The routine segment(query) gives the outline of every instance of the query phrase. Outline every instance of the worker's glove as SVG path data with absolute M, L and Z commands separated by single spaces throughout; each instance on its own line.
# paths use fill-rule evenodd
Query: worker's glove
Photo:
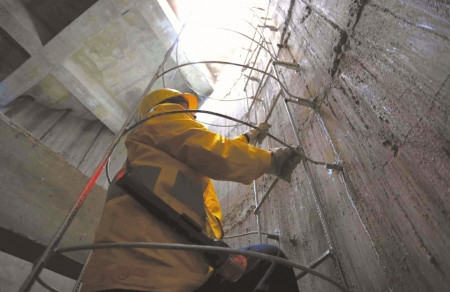
M 247 260 L 244 256 L 237 254 L 233 254 L 229 256 L 229 257 L 222 265 L 217 268 L 216 267 L 216 272 L 224 279 L 231 282 L 235 282 L 241 278 L 245 271 L 247 266 Z
M 300 151 L 299 147 L 294 147 L 295 151 L 290 148 L 286 147 L 277 148 L 271 149 L 271 165 L 269 173 L 276 175 L 279 178 L 290 183 L 293 171 L 301 160 L 301 156 L 296 151 Z
M 271 126 L 270 124 L 266 123 L 260 123 L 258 126 L 258 130 L 253 128 L 244 133 L 248 139 L 248 143 L 253 145 L 257 144 L 255 143 L 261 144 L 266 137 L 268 132 L 268 130 Z

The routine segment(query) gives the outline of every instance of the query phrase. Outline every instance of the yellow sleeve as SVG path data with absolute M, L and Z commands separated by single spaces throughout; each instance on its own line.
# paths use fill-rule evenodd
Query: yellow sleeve
M 204 198 L 206 215 L 208 224 L 206 226 L 206 232 L 209 237 L 214 238 L 221 239 L 224 234 L 222 226 L 222 213 L 220 203 L 213 185 L 209 179 L 207 187 L 204 193 Z
M 240 134 L 242 135 L 239 135 L 232 139 L 233 141 L 237 141 L 248 144 L 248 141 L 245 135 L 244 134 Z
M 248 184 L 269 171 L 271 159 L 270 152 L 242 142 L 245 137 L 236 137 L 239 139 L 228 139 L 219 134 L 210 131 L 201 124 L 196 121 L 188 114 L 181 113 L 179 114 L 170 114 L 156 117 L 145 122 L 140 130 L 142 135 L 142 143 L 149 143 L 162 150 L 168 153 L 177 159 L 185 163 L 204 175 L 216 180 L 222 180 L 233 181 Z M 164 106 L 166 111 L 179 110 L 180 106 L 176 105 Z M 164 108 L 161 105 L 160 110 Z

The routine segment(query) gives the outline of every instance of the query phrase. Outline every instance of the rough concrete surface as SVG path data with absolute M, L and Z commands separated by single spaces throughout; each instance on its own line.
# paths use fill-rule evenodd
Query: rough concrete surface
M 50 240 L 72 206 L 87 181 L 87 177 L 70 165 L 61 157 L 13 123 L 1 113 L 1 136 L 2 149 L 1 156 L 2 166 L 1 184 L 3 201 L 1 215 L 2 228 L 41 244 L 47 244 Z M 62 241 L 62 245 L 68 245 L 91 242 L 93 238 L 93 233 L 100 216 L 98 210 L 103 204 L 106 193 L 104 189 L 94 185 L 92 193 L 69 228 Z M 72 257 L 82 263 L 86 258 L 86 253 L 72 254 Z
M 28 262 L 12 256 L 6 253 L 0 252 L 0 262 L 9 264 L 3 265 L 0 269 L 0 275 L 2 291 L 11 292 L 19 291 L 21 285 L 25 280 L 32 268 L 32 264 Z M 61 291 L 71 291 L 76 281 L 46 269 L 44 269 L 40 276 L 45 283 L 53 285 L 52 287 Z M 48 292 L 49 290 L 38 283 L 35 283 L 30 290 L 32 292 Z
M 329 171 L 320 166 L 309 165 L 310 174 L 302 164 L 294 173 L 293 184 L 280 183 L 262 208 L 259 219 L 265 232 L 281 231 L 280 245 L 294 261 L 305 263 L 311 262 L 327 249 L 327 238 L 331 244 L 337 261 L 328 259 L 318 268 L 338 279 L 342 279 L 337 271 L 341 268 L 346 284 L 355 291 L 445 291 L 449 289 L 448 245 L 450 241 L 449 214 L 449 93 L 450 55 L 448 3 L 436 1 L 419 2 L 415 1 L 277 1 L 279 33 L 289 38 L 279 53 L 278 60 L 300 63 L 300 72 L 284 68 L 277 68 L 290 93 L 311 100 L 316 99 L 320 108 L 315 111 L 293 103 L 289 104 L 300 139 L 307 155 L 317 161 L 333 162 L 341 160 L 344 167 L 343 173 Z M 244 233 L 255 229 L 256 221 L 251 211 L 255 208 L 252 186 L 246 187 L 218 183 L 227 216 L 227 230 L 231 233 Z M 270 120 L 273 134 L 289 144 L 297 144 L 281 102 L 276 108 Z M 332 289 L 319 281 L 306 277 L 298 282 L 307 291 L 328 291 Z M 257 181 L 258 194 L 260 199 L 270 183 L 270 178 L 265 177 Z M 250 235 L 241 239 L 232 239 L 233 244 L 240 245 L 258 241 L 257 235 Z M 277 87 L 275 83 L 270 83 L 260 95 Z M 269 139 L 267 147 L 278 145 Z M 284 40 L 274 39 L 278 44 Z
M 215 181 L 224 212 L 226 241 L 236 247 L 262 242 L 279 245 L 293 262 L 311 266 L 354 291 L 450 291 L 450 227 L 450 122 L 450 4 L 443 0 L 317 0 L 278 0 L 267 6 L 259 3 L 252 13 L 267 22 L 259 26 L 264 32 L 256 38 L 271 52 L 274 60 L 301 66 L 297 70 L 278 65 L 267 71 L 281 81 L 285 90 L 276 81 L 248 68 L 239 68 L 235 71 L 221 65 L 222 73 L 240 79 L 225 89 L 218 86 L 203 108 L 256 124 L 263 122 L 281 89 L 281 94 L 268 121 L 272 126 L 269 132 L 289 145 L 301 145 L 306 156 L 318 162 L 341 163 L 344 171 L 334 171 L 305 160 L 294 171 L 291 183 L 281 181 L 276 184 L 256 215 L 254 211 L 274 180 L 273 175 L 265 175 L 249 185 Z M 35 100 L 24 98 L 7 108 L 7 115 L 84 173 L 90 175 L 123 121 L 151 77 L 174 38 L 176 30 L 168 23 L 160 1 L 99 1 L 43 46 L 39 37 L 50 38 L 30 29 L 30 18 L 19 24 L 14 17 L 26 13 L 19 4 L 0 5 L 2 30 L 27 52 L 6 69 L 5 78 L 0 85 L 0 105 L 22 95 L 36 95 Z M 208 87 L 204 79 L 197 85 L 182 79 L 187 76 L 196 79 L 195 71 L 171 72 L 156 82 L 156 87 L 173 85 L 181 90 Z M 199 113 L 199 120 L 205 119 L 211 129 L 232 138 L 248 129 L 237 122 L 219 118 L 207 119 Z M 318 278 L 297 271 L 301 291 L 340 291 L 336 287 Z M 256 66 L 260 70 L 265 70 L 270 58 L 266 50 L 258 50 L 253 42 L 245 60 L 230 60 Z M 111 174 L 123 163 L 125 148 L 121 143 L 112 160 Z M 164 67 L 168 69 L 188 60 L 172 55 Z M 261 147 L 268 150 L 282 144 L 268 137 Z M 315 103 L 313 108 L 298 104 L 296 97 Z M 98 183 L 106 188 L 107 184 L 104 172 Z M 73 108 L 71 113 L 59 110 Z M 17 47 L 12 41 L 7 47 Z M 262 237 L 258 237 L 258 223 Z M 21 186 L 12 180 L 18 190 Z
M 87 176 L 91 176 L 94 171 L 114 140 L 114 134 L 107 128 L 98 121 L 93 121 L 81 118 L 69 111 L 50 109 L 42 104 L 33 100 L 31 97 L 24 97 L 18 99 L 10 105 L 5 114 L 13 121 L 31 133 L 33 136 L 55 152 L 62 156 L 68 163 L 75 167 Z M 110 178 L 121 166 L 125 156 L 125 150 L 122 138 L 109 161 L 109 168 Z M 107 189 L 108 184 L 105 170 L 97 181 L 97 184 Z

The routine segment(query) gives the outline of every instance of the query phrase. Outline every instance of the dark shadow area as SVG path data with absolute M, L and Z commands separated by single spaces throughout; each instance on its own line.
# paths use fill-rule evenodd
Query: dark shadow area
M 25 7 L 43 45 L 47 43 L 72 22 L 99 0 L 79 0 L 75 1 L 71 0 L 20 0 Z
M 0 242 L 0 251 L 4 252 L 11 255 L 27 261 L 33 263 L 41 256 L 45 248 L 44 244 L 36 242 L 31 239 L 17 233 L 12 230 L 8 230 L 0 226 L 0 235 L 2 239 Z M 83 267 L 83 264 L 65 255 L 57 254 L 50 259 L 45 268 L 59 274 L 70 278 L 76 280 L 79 276 Z
M 24 63 L 30 56 L 9 34 L 0 27 L 0 81 L 2 81 Z

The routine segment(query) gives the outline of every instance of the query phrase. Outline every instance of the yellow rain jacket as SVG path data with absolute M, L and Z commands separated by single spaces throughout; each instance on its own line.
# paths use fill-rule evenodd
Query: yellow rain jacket
M 188 113 L 180 113 L 159 116 L 147 121 L 139 128 L 128 134 L 125 142 L 128 152 L 128 161 L 133 167 L 146 166 L 152 173 L 148 178 L 154 180 L 153 192 L 161 197 L 169 198 L 174 197 L 188 204 L 192 203 L 192 208 L 174 201 L 175 208 L 185 208 L 184 212 L 205 229 L 206 234 L 213 238 L 221 238 L 223 234 L 221 224 L 222 216 L 221 207 L 210 179 L 232 181 L 247 184 L 269 171 L 271 161 L 270 152 L 249 145 L 243 134 L 231 140 L 208 130 Z M 97 291 L 109 289 L 120 289 L 173 292 L 194 290 L 201 285 L 211 276 L 212 270 L 201 253 L 192 251 L 145 249 L 105 249 L 94 251 L 86 268 L 82 291 Z M 176 233 L 168 226 L 153 216 L 133 198 L 122 191 L 118 191 L 113 182 L 109 189 L 101 220 L 96 232 L 95 242 L 145 242 L 190 244 L 185 239 Z M 164 112 L 183 110 L 179 104 L 162 104 L 154 107 L 147 117 Z M 198 194 L 200 195 L 201 206 L 203 210 L 199 210 L 196 200 L 185 200 Z

